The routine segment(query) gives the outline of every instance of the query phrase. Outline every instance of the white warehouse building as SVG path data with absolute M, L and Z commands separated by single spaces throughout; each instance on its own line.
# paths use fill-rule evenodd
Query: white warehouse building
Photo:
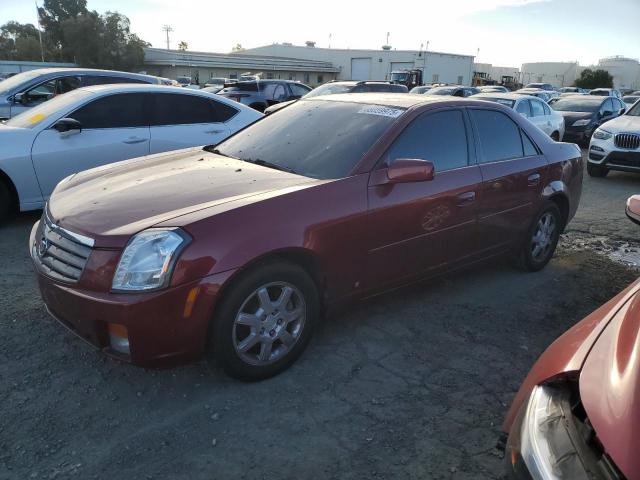
M 523 63 L 521 69 L 521 82 L 525 85 L 529 83 L 549 83 L 557 87 L 571 86 L 579 76 L 582 69 L 577 62 L 537 62 L 533 63 Z
M 283 57 L 326 62 L 333 65 L 338 71 L 337 80 L 390 80 L 390 73 L 395 70 L 419 69 L 423 71 L 423 83 L 449 83 L 470 85 L 473 73 L 473 56 L 429 51 L 413 50 L 395 50 L 386 45 L 379 50 L 371 49 L 340 49 L 315 47 L 315 42 L 307 42 L 307 46 L 297 46 L 286 43 L 276 44 L 247 49 L 238 53 L 256 56 Z

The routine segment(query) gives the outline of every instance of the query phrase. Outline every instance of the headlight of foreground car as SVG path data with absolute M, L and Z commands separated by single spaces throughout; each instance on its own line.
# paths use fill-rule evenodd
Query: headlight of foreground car
M 570 390 L 567 385 L 557 386 L 541 385 L 534 388 L 527 402 L 521 410 L 513 426 L 507 446 L 507 456 L 509 463 L 509 470 L 512 474 L 510 478 L 524 478 L 536 480 L 600 479 L 609 478 L 601 474 L 602 470 L 585 439 L 585 429 L 572 412 L 572 403 Z
M 593 136 L 594 138 L 602 140 L 606 140 L 612 137 L 612 134 L 602 129 L 598 129 L 594 132 Z
M 591 121 L 588 119 L 581 119 L 583 120 L 578 120 L 573 123 L 572 126 L 575 127 L 590 125 L 589 124 Z
M 134 236 L 127 245 L 119 261 L 112 283 L 112 290 L 124 292 L 154 290 L 163 288 L 168 285 L 175 262 L 180 253 L 191 240 L 187 234 L 179 229 L 149 229 Z

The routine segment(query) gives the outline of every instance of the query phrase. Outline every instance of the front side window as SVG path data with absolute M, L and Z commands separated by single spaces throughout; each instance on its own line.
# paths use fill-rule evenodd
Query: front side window
M 523 149 L 519 126 L 506 115 L 500 112 L 489 110 L 471 109 L 469 112 L 474 122 L 478 134 L 481 151 L 481 162 L 484 163 L 507 160 L 522 157 L 523 155 Z
M 313 178 L 326 179 L 341 178 L 347 176 L 364 155 L 392 124 L 404 113 L 404 109 L 347 102 L 338 102 L 323 100 L 301 100 L 273 115 L 267 116 L 212 148 L 220 154 L 250 162 L 272 164 L 280 168 Z M 336 131 L 335 125 L 340 125 L 340 130 Z
M 523 114 L 526 118 L 530 118 L 532 116 L 530 102 L 529 100 L 523 100 L 517 105 L 516 110 L 519 113 Z
M 160 93 L 153 95 L 154 102 L 153 114 L 151 118 L 151 126 L 198 124 L 224 122 L 236 114 L 237 110 L 220 102 L 199 96 L 186 94 Z
M 468 166 L 468 150 L 466 129 L 462 111 L 458 110 L 450 110 L 435 113 L 425 113 L 416 118 L 409 126 L 405 128 L 390 148 L 386 155 L 385 164 L 390 165 L 398 158 L 411 159 L 420 159 L 432 161 L 437 172 Z
M 607 99 L 603 104 L 600 110 L 601 113 L 603 114 L 607 114 L 607 112 L 613 112 L 614 108 L 613 109 L 613 104 L 611 99 Z
M 138 93 L 126 93 L 101 97 L 85 105 L 69 115 L 68 116 L 80 122 L 83 129 L 95 129 L 126 128 L 148 126 L 148 120 L 145 113 L 146 109 L 145 106 L 147 95 Z

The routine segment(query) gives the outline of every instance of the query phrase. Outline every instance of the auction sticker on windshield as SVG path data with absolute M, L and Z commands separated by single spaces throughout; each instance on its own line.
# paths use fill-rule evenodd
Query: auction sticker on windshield
M 381 106 L 363 106 L 357 113 L 366 114 L 384 116 L 388 117 L 395 118 L 399 117 L 403 112 L 403 110 Z

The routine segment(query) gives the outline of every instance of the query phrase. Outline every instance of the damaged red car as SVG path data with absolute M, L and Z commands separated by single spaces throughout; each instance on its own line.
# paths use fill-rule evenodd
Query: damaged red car
M 148 156 L 75 174 L 59 183 L 31 234 L 30 247 L 43 299 L 52 315 L 72 331 L 108 354 L 143 366 L 167 366 L 205 356 L 236 377 L 249 380 L 266 378 L 289 367 L 306 348 L 322 312 L 336 305 L 505 254 L 514 255 L 526 270 L 541 270 L 552 257 L 560 233 L 576 211 L 581 193 L 583 164 L 576 145 L 554 142 L 521 116 L 500 105 L 468 99 L 434 98 L 396 94 L 349 94 L 303 100 L 238 132 L 219 145 Z
M 503 423 L 508 478 L 544 480 L 563 479 L 588 480 L 640 480 L 640 457 L 636 449 L 640 443 L 639 419 L 640 363 L 640 279 L 558 338 L 540 357 L 529 373 L 516 396 Z M 640 225 L 640 196 L 632 196 L 627 203 L 627 216 Z

